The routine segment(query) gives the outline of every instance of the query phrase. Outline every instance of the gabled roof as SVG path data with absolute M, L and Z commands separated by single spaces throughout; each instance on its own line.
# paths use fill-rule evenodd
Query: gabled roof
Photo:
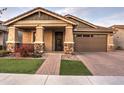
M 81 28 L 77 30 L 79 31 L 94 31 L 107 32 L 113 32 L 114 30 L 113 29 L 101 26 L 98 26 L 84 20 L 75 16 L 68 14 L 69 15 L 65 15 L 65 17 L 70 18 L 71 18 L 78 21 L 88 25 L 94 28 Z
M 124 25 L 114 25 L 109 28 L 111 28 L 115 29 L 116 28 L 124 29 Z
M 5 22 L 3 23 L 6 25 L 8 25 L 15 22 L 20 20 L 24 18 L 37 12 L 42 12 L 55 17 L 59 19 L 64 21 L 73 25 L 77 25 L 75 23 L 69 20 L 63 16 L 56 13 L 40 7 L 36 7 L 38 8 L 35 8 L 31 10 L 20 15 L 8 20 Z
M 97 26 L 91 23 L 80 18 L 69 14 L 68 14 L 66 15 L 65 16 L 65 17 L 74 19 L 88 25 L 94 28 L 97 28 Z

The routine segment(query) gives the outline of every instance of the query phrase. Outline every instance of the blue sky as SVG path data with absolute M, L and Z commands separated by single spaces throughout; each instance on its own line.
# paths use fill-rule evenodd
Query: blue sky
M 70 14 L 74 15 L 83 19 L 90 22 L 95 24 L 97 25 L 106 26 L 110 26 L 116 24 L 124 24 L 124 7 L 44 7 L 47 9 L 52 11 L 63 15 Z M 8 7 L 6 12 L 5 10 L 3 13 L 3 15 L 0 15 L 0 20 L 6 21 L 7 20 L 18 15 L 23 13 L 24 12 L 28 11 L 29 10 L 34 8 L 32 7 Z M 0 8 L 1 10 L 2 8 L 2 7 Z

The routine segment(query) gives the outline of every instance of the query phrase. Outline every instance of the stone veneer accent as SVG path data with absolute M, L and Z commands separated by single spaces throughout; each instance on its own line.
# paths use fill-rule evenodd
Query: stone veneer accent
M 40 54 L 42 54 L 44 50 L 44 43 L 35 43 L 34 46 L 34 52 Z
M 7 43 L 7 50 L 13 52 L 15 52 L 15 43 Z
M 74 51 L 74 43 L 64 43 L 64 52 L 67 54 L 72 54 Z
M 112 51 L 115 49 L 114 44 L 109 44 L 107 47 L 107 52 Z
M 107 41 L 107 52 L 112 51 L 113 51 L 115 46 L 114 45 L 113 38 L 113 34 L 108 34 Z

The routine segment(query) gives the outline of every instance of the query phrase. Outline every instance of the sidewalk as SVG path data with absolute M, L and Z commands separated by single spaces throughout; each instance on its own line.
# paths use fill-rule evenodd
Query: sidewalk
M 124 76 L 66 76 L 50 75 L 37 75 L 21 74 L 0 74 L 0 85 L 123 85 L 124 83 Z

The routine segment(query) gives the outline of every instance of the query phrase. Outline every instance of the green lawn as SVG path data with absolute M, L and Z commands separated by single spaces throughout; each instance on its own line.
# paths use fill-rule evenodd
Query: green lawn
M 60 71 L 60 75 L 93 75 L 91 73 L 82 62 L 78 61 L 62 60 L 61 63 Z
M 39 59 L 0 59 L 0 73 L 21 73 L 32 74 L 36 72 L 39 67 L 40 67 L 43 62 L 43 60 Z

